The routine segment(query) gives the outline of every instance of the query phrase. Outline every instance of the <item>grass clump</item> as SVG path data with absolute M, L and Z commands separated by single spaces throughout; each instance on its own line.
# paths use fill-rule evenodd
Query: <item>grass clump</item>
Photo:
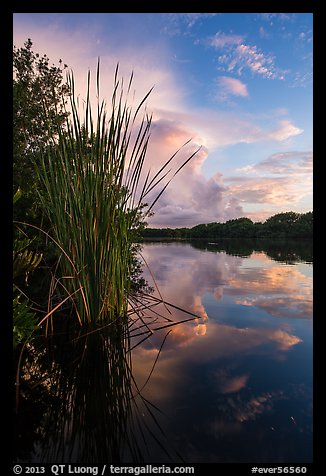
M 90 96 L 90 73 L 88 77 L 87 96 L 84 109 L 84 118 L 80 118 L 72 73 L 68 77 L 70 92 L 70 114 L 63 125 L 51 126 L 48 144 L 41 149 L 41 160 L 35 164 L 41 187 L 42 203 L 52 226 L 48 234 L 56 244 L 61 255 L 59 264 L 60 278 L 56 278 L 53 289 L 60 290 L 72 297 L 73 305 L 80 324 L 108 323 L 127 316 L 133 263 L 135 262 L 133 237 L 137 228 L 148 214 L 169 183 L 167 167 L 176 154 L 171 157 L 153 177 L 141 177 L 150 134 L 151 118 L 147 113 L 139 118 L 141 109 L 149 95 L 150 90 L 134 110 L 128 103 L 133 77 L 131 76 L 125 93 L 123 81 L 118 78 L 118 66 L 115 73 L 109 114 L 105 102 L 98 99 L 96 114 L 92 112 Z M 144 199 L 161 183 L 160 190 L 150 205 L 144 208 Z M 100 75 L 98 63 L 96 83 L 99 99 Z M 192 158 L 193 154 L 181 166 L 174 175 Z

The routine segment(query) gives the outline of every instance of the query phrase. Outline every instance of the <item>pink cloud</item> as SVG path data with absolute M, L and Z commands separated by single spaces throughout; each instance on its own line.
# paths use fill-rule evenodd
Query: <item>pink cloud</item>
M 271 174 L 287 174 L 290 172 L 296 174 L 303 175 L 305 174 L 312 175 L 313 169 L 313 155 L 312 151 L 308 151 L 304 152 L 300 151 L 290 151 L 282 153 L 277 153 L 272 155 L 253 166 L 251 168 L 252 171 L 263 172 Z
M 291 137 L 301 134 L 303 130 L 294 126 L 289 120 L 282 120 L 279 124 L 278 128 L 273 131 L 269 134 L 269 138 L 273 140 L 281 141 L 285 141 Z
M 229 187 L 229 192 L 240 201 L 243 203 L 276 205 L 280 207 L 284 206 L 288 208 L 289 204 L 293 205 L 311 192 L 311 183 L 309 178 L 304 178 L 299 181 L 297 176 L 287 175 L 288 176 L 268 177 L 250 177 L 246 176 L 230 177 L 225 180 Z
M 273 57 L 260 51 L 257 46 L 253 46 L 247 45 L 242 42 L 237 43 L 233 43 L 230 47 L 226 49 L 224 53 L 217 58 L 220 65 L 220 70 L 236 73 L 241 76 L 243 70 L 248 69 L 254 74 L 269 79 L 284 79 L 286 72 L 280 70 L 275 66 Z
M 220 31 L 213 36 L 209 38 L 208 43 L 211 46 L 217 48 L 222 48 L 226 46 L 234 45 L 238 45 L 242 42 L 244 37 L 239 35 L 230 34 L 226 34 Z
M 214 221 L 223 221 L 243 214 L 241 206 L 236 199 L 230 200 L 228 188 L 223 181 L 223 176 L 219 174 L 207 179 L 202 172 L 202 166 L 208 155 L 208 149 L 203 146 L 187 165 L 174 177 L 172 182 L 156 204 L 154 210 L 154 216 L 149 219 L 150 226 L 165 227 L 193 226 L 200 223 Z M 163 119 L 154 120 L 151 138 L 148 149 L 148 160 L 144 170 L 144 177 L 149 167 L 153 175 L 166 160 L 172 156 L 178 147 L 192 136 L 193 131 L 184 124 L 172 119 Z M 182 149 L 175 158 L 175 163 L 171 165 L 170 178 L 174 172 L 200 145 L 200 138 L 195 139 Z M 155 192 L 147 198 L 150 204 L 162 186 L 160 186 Z
M 219 87 L 218 98 L 219 100 L 223 100 L 227 99 L 230 95 L 244 97 L 250 96 L 249 95 L 246 84 L 238 79 L 225 76 L 220 76 L 217 81 Z
M 213 221 L 223 221 L 244 215 L 243 204 L 250 199 L 245 187 L 251 187 L 251 182 L 243 183 L 232 181 L 227 182 L 218 169 L 212 177 L 206 178 L 203 172 L 203 165 L 210 155 L 223 147 L 241 143 L 252 143 L 266 141 L 284 141 L 303 132 L 288 120 L 281 121 L 273 130 L 269 125 L 266 129 L 252 117 L 208 108 L 190 107 L 186 100 L 186 92 L 171 67 L 170 52 L 158 44 L 144 46 L 140 55 L 136 55 L 132 44 L 108 46 L 108 50 L 101 49 L 100 32 L 95 30 L 89 37 L 79 30 L 63 31 L 54 21 L 49 25 L 22 23 L 14 29 L 14 42 L 19 48 L 30 35 L 32 39 L 35 52 L 48 55 L 52 63 L 60 59 L 75 71 L 76 89 L 81 99 L 85 98 L 88 67 L 91 71 L 92 81 L 91 92 L 95 111 L 96 99 L 95 83 L 97 58 L 99 51 L 104 53 L 101 57 L 101 95 L 109 104 L 112 91 L 113 76 L 118 60 L 120 65 L 120 73 L 126 84 L 133 68 L 135 99 L 130 93 L 130 99 L 135 107 L 153 85 L 154 88 L 146 103 L 148 113 L 154 113 L 151 134 L 144 172 L 151 168 L 152 175 L 188 140 L 193 139 L 176 157 L 168 179 L 172 176 L 182 162 L 200 146 L 201 150 L 174 179 L 157 204 L 154 217 L 149 223 L 153 226 L 191 226 L 201 223 Z M 226 64 L 230 58 L 240 67 L 245 65 L 238 62 L 239 57 L 229 52 L 241 47 L 243 55 L 272 68 L 273 63 L 268 62 L 265 56 L 251 47 L 244 48 L 242 36 L 230 35 L 218 32 L 212 40 L 215 47 L 227 47 Z M 238 79 L 222 76 L 219 85 L 226 96 L 247 97 L 248 92 L 246 85 Z M 258 185 L 258 189 L 252 191 L 251 199 L 256 203 L 263 203 L 268 197 L 263 190 L 264 184 Z M 280 190 L 280 197 L 289 197 Z
M 312 194 L 313 185 L 312 181 L 313 175 L 313 155 L 311 151 L 287 151 L 289 152 L 276 153 L 257 163 L 238 169 L 241 175 L 225 178 L 225 183 L 228 187 L 229 193 L 234 195 L 242 204 L 256 204 L 266 205 L 268 209 L 246 213 L 246 215 L 255 221 L 263 221 L 270 216 L 281 211 L 288 211 L 290 205 L 292 210 L 296 212 L 296 206 L 306 198 Z

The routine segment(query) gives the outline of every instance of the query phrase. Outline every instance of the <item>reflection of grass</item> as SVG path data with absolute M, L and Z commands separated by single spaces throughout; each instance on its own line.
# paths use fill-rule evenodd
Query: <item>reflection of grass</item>
M 162 413 L 155 405 L 143 396 L 143 389 L 148 386 L 171 328 L 179 323 L 198 317 L 190 313 L 183 321 L 172 321 L 172 311 L 181 309 L 152 295 L 142 292 L 131 295 L 127 322 L 118 318 L 100 328 L 79 328 L 69 321 L 56 321 L 56 332 L 46 338 L 40 336 L 33 341 L 33 345 L 27 343 L 21 365 L 20 376 L 16 382 L 19 395 L 17 402 L 16 431 L 20 434 L 24 432 L 20 425 L 24 425 L 25 408 L 39 420 L 30 418 L 29 425 L 33 428 L 34 454 L 29 437 L 25 436 L 25 441 L 17 442 L 17 451 L 27 462 L 31 457 L 37 461 L 59 463 L 72 462 L 89 464 L 130 462 L 151 462 L 151 452 L 154 446 L 169 462 L 184 461 L 171 445 L 162 427 Z M 158 330 L 167 330 L 144 382 L 140 385 L 134 378 L 132 363 L 132 350 Z M 163 313 L 158 311 L 163 305 Z M 167 308 L 171 312 L 166 316 Z M 66 322 L 70 323 L 68 330 Z
M 159 421 L 160 413 L 159 409 L 145 398 L 133 377 L 130 347 L 129 332 L 122 320 L 117 320 L 114 325 L 107 326 L 105 330 L 82 334 L 81 330 L 67 339 L 67 335 L 59 333 L 43 341 L 38 350 L 34 347 L 30 348 L 23 369 L 21 412 L 25 409 L 24 404 L 32 408 L 33 397 L 37 406 L 42 402 L 49 402 L 48 406 L 43 408 L 43 415 L 37 427 L 33 424 L 36 438 L 40 437 L 34 449 L 36 460 L 40 462 L 92 464 L 128 462 L 132 463 L 150 461 L 153 444 L 172 462 L 183 460 L 171 447 Z M 161 348 L 153 365 L 152 372 L 160 355 Z M 28 394 L 28 401 L 24 401 L 24 394 Z M 36 401 L 42 394 L 42 401 Z M 27 459 L 32 455 L 24 454 Z M 24 413 L 19 413 L 21 419 Z
M 106 331 L 92 333 L 84 337 L 80 336 L 71 341 L 62 348 L 52 354 L 56 365 L 51 377 L 51 391 L 56 393 L 58 400 L 58 407 L 51 407 L 47 416 L 47 435 L 51 435 L 51 442 L 49 448 L 44 452 L 43 457 L 46 461 L 75 461 L 80 463 L 101 462 L 121 462 L 121 451 L 125 446 L 121 444 L 126 438 L 126 444 L 137 461 L 137 446 L 128 433 L 128 428 L 131 406 L 131 390 L 130 361 L 129 354 L 124 353 L 124 329 L 123 324 L 116 322 L 114 326 L 108 327 Z

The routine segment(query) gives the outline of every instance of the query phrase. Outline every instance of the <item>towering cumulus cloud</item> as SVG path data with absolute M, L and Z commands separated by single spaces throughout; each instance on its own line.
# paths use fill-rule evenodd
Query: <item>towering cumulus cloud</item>
M 207 147 L 201 146 L 201 137 L 196 137 L 178 152 L 173 168 L 174 171 L 197 150 L 196 154 L 186 166 L 173 179 L 171 183 L 155 206 L 154 216 L 151 220 L 151 225 L 162 227 L 194 226 L 199 223 L 219 220 L 223 221 L 242 214 L 242 209 L 237 200 L 228 196 L 228 188 L 224 185 L 222 176 L 218 173 L 207 179 L 202 172 L 202 166 L 208 155 Z M 148 152 L 149 159 L 148 163 L 153 174 L 157 171 L 164 162 L 178 150 L 180 146 L 194 136 L 194 132 L 183 124 L 174 120 L 158 119 L 153 123 L 151 140 Z M 154 192 L 150 199 L 156 197 Z
M 96 111 L 96 68 L 99 57 L 101 62 L 100 95 L 110 105 L 114 73 L 117 63 L 126 90 L 131 72 L 135 75 L 129 97 L 130 103 L 135 108 L 152 87 L 153 89 L 144 105 L 145 114 L 153 115 L 151 134 L 144 172 L 150 169 L 154 174 L 185 142 L 191 140 L 178 154 L 173 164 L 168 179 L 189 156 L 200 147 L 199 151 L 174 179 L 156 204 L 153 217 L 148 220 L 150 226 L 165 227 L 181 227 L 245 216 L 260 220 L 281 211 L 305 212 L 312 210 L 312 86 L 312 16 L 308 14 L 114 14 L 30 14 L 14 14 L 14 44 L 20 48 L 28 38 L 32 39 L 35 53 L 46 54 L 55 65 L 61 59 L 74 71 L 76 92 L 80 99 L 81 113 L 87 88 L 87 72 L 91 71 L 93 111 Z M 154 191 L 152 197 L 146 197 L 148 204 L 155 196 Z

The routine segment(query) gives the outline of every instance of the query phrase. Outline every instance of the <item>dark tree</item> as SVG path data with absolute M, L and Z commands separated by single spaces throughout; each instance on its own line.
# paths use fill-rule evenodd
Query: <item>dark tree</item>
M 69 94 L 69 89 L 63 78 L 63 70 L 68 66 L 62 64 L 62 59 L 59 60 L 59 66 L 50 65 L 47 55 L 42 56 L 32 51 L 32 42 L 29 38 L 21 49 L 14 47 L 13 56 L 13 190 L 14 194 L 19 188 L 22 192 L 22 196 L 17 207 L 14 207 L 14 219 L 25 220 L 36 223 L 40 220 L 38 202 L 38 196 L 36 192 L 37 180 L 33 164 L 40 146 L 46 144 L 48 137 L 48 131 L 55 125 L 62 125 L 66 115 L 64 108 L 65 101 Z

